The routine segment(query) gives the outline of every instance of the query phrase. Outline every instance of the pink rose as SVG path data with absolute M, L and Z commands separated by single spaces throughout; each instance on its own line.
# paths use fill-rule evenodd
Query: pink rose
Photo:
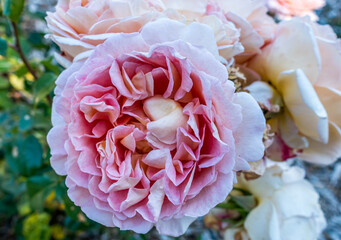
M 268 4 L 269 10 L 275 13 L 279 18 L 284 19 L 289 19 L 295 16 L 302 16 L 309 15 L 313 20 L 317 20 L 318 18 L 314 12 L 313 11 L 317 9 L 321 8 L 325 5 L 325 1 L 323 0 L 268 0 Z
M 122 1 L 116 0 L 59 0 L 58 4 L 54 13 L 49 12 L 46 19 L 51 33 L 52 40 L 58 44 L 64 53 L 66 58 L 57 57 L 64 66 L 71 64 L 66 59 L 70 61 L 84 59 L 90 55 L 92 50 L 115 33 L 131 33 L 140 31 L 142 26 L 151 21 L 164 17 L 180 21 L 188 24 L 192 22 L 201 22 L 211 27 L 215 34 L 216 41 L 222 56 L 228 60 L 239 53 L 243 52 L 243 48 L 239 42 L 240 32 L 233 23 L 225 19 L 223 20 L 213 14 L 207 14 L 208 3 L 207 0 L 126 0 Z
M 212 30 L 205 25 L 196 23 L 187 26 L 178 22 L 165 19 L 146 24 L 140 33 L 114 35 L 103 44 L 98 46 L 87 61 L 73 63 L 57 80 L 52 115 L 53 127 L 48 136 L 48 142 L 51 148 L 51 163 L 57 174 L 66 175 L 69 197 L 92 219 L 107 226 L 116 226 L 123 230 L 130 229 L 140 233 L 147 233 L 154 225 L 161 234 L 177 236 L 185 232 L 190 223 L 197 217 L 207 214 L 211 208 L 224 200 L 232 188 L 236 171 L 249 169 L 248 162 L 261 159 L 264 151 L 262 140 L 265 124 L 263 115 L 255 100 L 248 93 L 236 93 L 233 83 L 229 81 L 226 69 L 212 54 L 218 51 Z

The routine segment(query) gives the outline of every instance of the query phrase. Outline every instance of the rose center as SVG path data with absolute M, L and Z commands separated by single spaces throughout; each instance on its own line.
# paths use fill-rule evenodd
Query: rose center
M 180 104 L 171 99 L 166 99 L 161 96 L 154 96 L 144 101 L 143 108 L 148 117 L 153 121 L 156 121 L 164 117 L 169 115 L 173 115 L 174 120 L 177 120 L 174 118 L 181 117 L 182 113 L 182 108 Z M 171 113 L 175 112 L 175 114 Z
M 176 135 L 178 127 L 183 127 L 185 128 L 187 124 L 188 116 L 183 113 L 183 109 L 181 105 L 177 102 L 171 99 L 166 99 L 161 96 L 154 96 L 144 101 L 143 106 L 144 111 L 149 118 L 150 118 L 151 122 L 147 124 L 147 128 L 151 134 L 155 137 L 161 142 L 167 144 L 174 144 L 176 141 Z

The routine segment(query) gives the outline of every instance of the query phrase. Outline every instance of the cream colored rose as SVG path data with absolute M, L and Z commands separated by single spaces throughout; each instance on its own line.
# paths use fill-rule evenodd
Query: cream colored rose
M 249 59 L 256 54 L 260 52 L 261 47 L 270 42 L 271 42 L 274 36 L 275 28 L 275 23 L 273 19 L 267 15 L 266 1 L 262 0 L 211 0 L 220 6 L 220 8 L 223 9 L 225 18 L 229 21 L 233 22 L 238 29 L 240 29 L 240 41 L 245 49 L 244 52 L 236 57 L 236 61 L 239 63 L 243 63 Z
M 299 157 L 308 161 L 321 164 L 331 164 L 341 156 L 341 107 L 341 69 L 340 65 L 341 61 L 340 41 L 328 26 L 322 26 L 310 21 L 309 18 L 296 18 L 292 20 L 281 22 L 277 28 L 275 40 L 264 48 L 261 53 L 247 65 L 260 74 L 263 81 L 269 81 L 281 95 L 284 103 L 284 109 L 280 115 L 269 122 L 288 147 L 296 149 Z
M 258 204 L 247 216 L 244 224 L 244 228 L 234 229 L 228 229 L 225 233 L 225 240 L 237 239 L 248 240 L 258 240 L 263 239 L 270 240 L 291 240 L 306 239 L 313 240 L 317 239 L 326 225 L 326 221 L 319 205 L 319 197 L 311 184 L 303 178 L 305 174 L 303 169 L 296 167 L 291 167 L 286 163 L 279 165 L 278 164 L 268 168 L 263 176 L 255 180 L 248 181 L 242 177 L 238 177 L 238 187 L 248 190 L 252 194 L 256 197 Z

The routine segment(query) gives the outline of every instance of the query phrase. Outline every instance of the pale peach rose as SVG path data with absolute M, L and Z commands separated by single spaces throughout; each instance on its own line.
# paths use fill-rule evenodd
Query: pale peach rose
M 50 36 L 54 42 L 58 44 L 68 60 L 80 60 L 88 57 L 96 46 L 102 43 L 111 36 L 116 33 L 126 33 L 139 32 L 144 25 L 149 22 L 162 17 L 170 18 L 188 24 L 195 21 L 203 23 L 209 26 L 213 29 L 219 50 L 225 59 L 230 59 L 235 55 L 243 52 L 244 48 L 239 42 L 240 32 L 232 22 L 220 17 L 218 13 L 208 12 L 208 4 L 207 0 L 188 0 L 184 1 L 180 0 L 120 0 L 59 0 L 55 13 L 49 12 L 46 19 L 49 27 L 52 33 Z M 64 61 L 64 65 L 69 65 L 64 58 L 58 58 Z
M 325 5 L 325 1 L 323 0 L 268 0 L 268 4 L 269 10 L 275 14 L 281 19 L 289 19 L 295 16 L 302 16 L 309 15 L 313 20 L 317 20 L 318 18 L 316 14 L 315 15 L 314 10 L 321 8 Z
M 229 21 L 233 22 L 236 26 L 241 32 L 240 41 L 245 49 L 245 51 L 237 56 L 236 59 L 238 63 L 243 63 L 249 59 L 256 54 L 260 52 L 261 47 L 268 43 L 273 39 L 275 31 L 275 23 L 273 19 L 267 15 L 266 1 L 262 0 L 211 0 L 215 3 L 225 12 L 225 18 Z
M 250 67 L 261 75 L 263 80 L 271 83 L 283 98 L 284 108 L 281 114 L 270 121 L 271 125 L 286 146 L 295 149 L 299 157 L 308 161 L 321 164 L 329 164 L 334 162 L 341 154 L 341 73 L 341 48 L 340 41 L 330 27 L 318 25 L 307 18 L 297 18 L 280 23 L 277 28 L 275 40 L 264 48 L 261 54 L 256 57 L 249 63 Z
M 52 33 L 50 37 L 60 46 L 61 50 L 65 53 L 66 57 L 72 61 L 74 57 L 83 58 L 85 52 L 87 57 L 91 53 L 88 51 L 94 49 L 96 45 L 103 43 L 107 39 L 115 32 L 123 32 L 125 33 L 138 32 L 142 26 L 159 15 L 157 11 L 150 11 L 150 7 L 147 1 L 141 0 L 130 1 L 86 0 L 59 0 L 54 13 L 48 12 L 46 20 L 49 28 Z M 83 56 L 78 55 L 83 54 Z

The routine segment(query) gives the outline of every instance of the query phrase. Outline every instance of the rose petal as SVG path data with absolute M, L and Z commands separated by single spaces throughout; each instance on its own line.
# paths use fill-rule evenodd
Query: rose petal
M 284 102 L 296 124 L 301 133 L 314 139 L 324 143 L 328 142 L 328 118 L 327 113 L 317 95 L 313 87 L 302 70 L 297 70 L 295 71 L 288 71 L 281 73 L 278 79 L 278 88 L 283 97 Z
M 341 142 L 341 132 L 340 128 L 333 123 L 330 123 L 329 128 L 329 140 L 327 144 L 322 144 L 321 142 L 315 141 L 311 139 L 308 139 L 309 143 L 309 147 L 306 149 L 304 149 L 303 153 L 299 154 L 299 158 L 306 160 L 306 161 L 318 164 L 325 165 L 331 164 L 335 162 L 341 155 L 341 150 L 340 146 Z

